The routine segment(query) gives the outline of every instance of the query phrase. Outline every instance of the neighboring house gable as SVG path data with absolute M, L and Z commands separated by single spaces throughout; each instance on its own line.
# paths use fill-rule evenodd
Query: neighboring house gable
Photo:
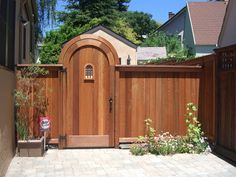
M 116 50 L 119 57 L 122 65 L 126 65 L 127 63 L 128 56 L 130 56 L 131 60 L 131 64 L 133 65 L 137 64 L 137 59 L 136 55 L 137 47 L 135 44 L 121 36 L 109 29 L 104 27 L 100 25 L 84 33 L 85 34 L 93 34 L 102 37 L 111 43 Z
M 222 24 L 227 4 L 226 2 L 188 2 L 186 9 L 185 18 L 179 18 L 179 14 L 183 9 L 172 18 L 174 19 L 170 19 L 168 24 L 169 28 L 174 28 L 170 31 L 178 31 L 178 27 L 177 23 L 182 26 L 184 20 L 183 43 L 190 48 L 195 55 L 200 56 L 209 54 L 213 52 L 213 49 L 217 47 L 217 42 Z M 166 28 L 161 27 L 160 26 L 159 30 L 166 32 L 168 35 L 170 30 Z
M 182 41 L 183 41 L 183 36 L 185 25 L 185 21 L 187 9 L 185 6 L 183 9 L 182 9 L 175 15 L 171 18 L 165 23 L 159 27 L 158 31 L 163 31 L 168 34 L 170 35 L 175 34 L 179 35 L 180 36 Z
M 194 35 L 192 29 L 192 25 L 189 11 L 187 10 L 185 21 L 184 31 L 183 34 L 184 32 L 183 37 L 183 44 L 188 47 L 188 49 L 192 52 L 190 53 L 196 54 L 196 52 L 194 42 Z
M 219 47 L 223 47 L 231 45 L 236 44 L 236 31 L 235 33 L 236 26 L 236 1 L 234 0 L 229 0 L 229 1 L 226 12 L 224 19 L 224 22 L 222 27 L 221 32 L 219 39 Z

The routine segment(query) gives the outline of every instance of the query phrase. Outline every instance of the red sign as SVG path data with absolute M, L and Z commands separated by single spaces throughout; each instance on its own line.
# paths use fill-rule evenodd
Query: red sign
M 40 131 L 48 131 L 50 128 L 50 121 L 49 117 L 40 117 Z

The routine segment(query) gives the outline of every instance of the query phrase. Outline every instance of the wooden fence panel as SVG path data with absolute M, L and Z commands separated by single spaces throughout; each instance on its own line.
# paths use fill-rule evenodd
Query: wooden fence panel
M 217 55 L 214 54 L 210 55 L 179 63 L 175 64 L 178 65 L 199 65 L 203 66 L 200 78 L 200 84 L 198 108 L 198 117 L 201 123 L 206 136 L 212 141 L 215 142 L 216 136 L 216 129 L 215 131 L 216 121 L 215 115 L 216 111 L 215 109 L 216 103 L 216 56 Z
M 217 136 L 216 143 L 216 151 L 226 157 L 236 162 L 236 44 L 231 46 L 227 47 L 216 50 L 218 63 L 217 66 L 217 105 L 217 112 L 216 116 L 217 124 L 216 131 L 217 129 L 216 136 Z
M 119 125 L 119 133 L 118 137 L 135 137 L 145 134 L 145 129 L 144 120 L 149 117 L 152 118 L 154 128 L 156 128 L 158 132 L 164 131 L 168 131 L 175 135 L 178 134 L 186 134 L 185 121 L 186 104 L 189 102 L 193 102 L 198 104 L 199 98 L 200 76 L 202 75 L 198 72 L 185 73 L 183 72 L 149 72 L 121 71 L 118 81 L 119 88 L 117 88 L 119 96 L 118 107 L 119 117 L 116 117 Z
M 46 78 L 44 78 L 45 80 L 46 86 L 45 84 L 46 90 L 46 96 L 48 99 L 48 109 L 46 115 L 48 115 L 50 117 L 51 123 L 51 129 L 49 133 L 49 137 L 52 138 L 58 138 L 59 134 L 59 118 L 60 110 L 59 112 L 60 106 L 59 108 L 60 104 L 59 100 L 61 95 L 60 94 L 60 84 L 57 71 L 52 71 L 48 74 L 50 75 Z
M 60 102 L 61 100 L 61 83 L 59 71 L 62 70 L 63 66 L 61 65 L 38 65 L 48 70 L 49 72 L 50 73 L 45 76 L 41 76 L 37 78 L 41 81 L 42 86 L 47 99 L 48 107 L 47 105 L 47 110 L 45 116 L 49 116 L 49 117 L 51 121 L 51 128 L 49 132 L 48 133 L 47 137 L 50 141 L 50 143 L 58 143 L 59 131 L 59 119 L 60 115 L 62 112 L 61 107 L 62 103 Z M 36 136 L 42 135 L 39 130 L 39 115 L 38 115 L 36 110 L 32 110 L 31 112 L 30 110 L 30 116 L 34 118 L 34 120 L 36 120 L 31 123 L 31 128 L 29 128 L 33 130 L 33 135 Z M 32 66 L 29 64 L 21 64 L 17 66 L 19 71 L 22 68 Z

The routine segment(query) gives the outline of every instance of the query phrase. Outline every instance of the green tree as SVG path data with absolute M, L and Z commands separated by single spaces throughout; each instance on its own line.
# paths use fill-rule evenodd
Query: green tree
M 66 8 L 67 11 L 58 13 L 58 20 L 63 24 L 56 30 L 50 32 L 46 35 L 40 55 L 41 61 L 43 63 L 57 63 L 58 59 L 61 49 L 61 45 L 66 41 L 90 29 L 96 25 L 101 24 L 109 28 L 120 35 L 128 39 L 134 43 L 139 44 L 142 39 L 142 35 L 147 34 L 153 31 L 157 28 L 157 23 L 152 19 L 151 15 L 145 13 L 133 12 L 127 12 L 128 7 L 130 0 L 70 0 L 66 0 L 67 3 Z
M 173 58 L 187 58 L 192 56 L 191 50 L 187 48 L 188 47 L 182 45 L 181 41 L 177 35 L 167 35 L 163 32 L 155 32 L 148 35 L 148 36 L 141 45 L 141 46 L 146 47 L 166 47 L 167 51 L 168 57 Z
M 56 10 L 55 10 L 57 2 L 57 0 L 36 0 L 36 4 L 38 11 L 38 16 L 39 14 L 38 18 L 41 25 L 45 25 L 45 23 L 46 21 L 46 24 L 53 23 L 55 19 L 56 14 Z
M 131 0 L 117 0 L 118 4 L 118 11 L 123 12 L 124 12 L 128 10 L 128 4 L 129 4 Z
M 58 61 L 61 50 L 61 46 L 67 41 L 76 36 L 84 32 L 101 23 L 102 19 L 94 18 L 87 24 L 81 27 L 74 27 L 66 24 L 61 26 L 59 29 L 46 33 L 46 36 L 44 40 L 43 46 L 40 53 L 40 61 L 42 64 L 57 63 Z M 113 31 L 117 33 L 122 35 L 131 41 L 138 43 L 139 42 L 136 38 L 137 34 L 134 32 L 132 28 L 128 27 L 128 24 L 122 19 L 120 19 L 115 22 L 115 24 L 112 28 Z
M 128 12 L 121 14 L 124 16 L 126 20 L 138 35 L 138 39 L 143 41 L 144 40 L 143 35 L 147 35 L 157 30 L 157 29 L 160 25 L 154 20 L 152 19 L 152 15 L 147 13 L 141 12 L 136 12 L 138 11 L 132 12 Z
M 129 1 L 131 0 L 79 0 L 67 0 L 67 4 L 66 7 L 67 11 L 65 12 L 60 12 L 58 15 L 58 20 L 61 22 L 65 23 L 70 24 L 77 27 L 82 26 L 88 23 L 91 19 L 96 18 L 102 19 L 101 23 L 107 26 L 112 26 L 114 21 L 116 21 L 118 17 L 118 12 L 122 12 L 127 10 Z

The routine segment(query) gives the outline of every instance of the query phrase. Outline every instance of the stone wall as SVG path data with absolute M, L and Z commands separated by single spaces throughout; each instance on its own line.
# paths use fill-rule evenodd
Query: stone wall
M 15 86 L 15 76 L 14 72 L 8 70 L 0 66 L 0 177 L 4 176 L 11 161 L 15 153 L 15 144 L 14 113 L 14 101 L 13 94 Z

